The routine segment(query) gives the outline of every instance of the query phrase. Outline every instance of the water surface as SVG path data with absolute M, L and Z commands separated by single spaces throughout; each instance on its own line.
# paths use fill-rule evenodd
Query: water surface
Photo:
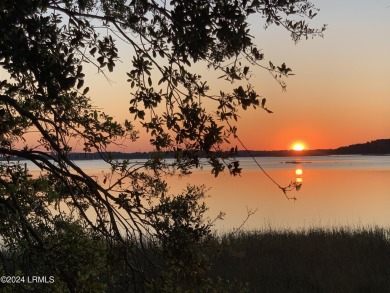
M 256 159 L 272 178 L 282 186 L 287 186 L 291 181 L 301 182 L 302 186 L 298 192 L 293 191 L 288 194 L 298 200 L 288 200 L 275 184 L 265 176 L 251 158 L 239 158 L 243 170 L 241 176 L 233 177 L 226 173 L 222 173 L 216 179 L 211 173 L 210 167 L 205 166 L 201 169 L 195 170 L 192 175 L 184 177 L 166 177 L 171 188 L 171 192 L 178 193 L 188 184 L 203 184 L 210 188 L 208 193 L 210 197 L 206 202 L 210 208 L 209 216 L 214 217 L 221 211 L 226 213 L 225 220 L 217 222 L 215 229 L 222 231 L 229 231 L 240 226 L 246 217 L 248 209 L 257 211 L 244 225 L 245 229 L 269 228 L 278 229 L 298 229 L 302 228 L 344 226 L 359 227 L 375 226 L 390 227 L 390 156 L 357 156 L 323 156 L 301 157 L 260 157 Z M 108 171 L 109 167 L 103 160 L 76 161 L 76 163 L 90 174 L 98 174 L 102 171 Z M 28 162 L 28 168 L 33 171 L 38 169 Z
M 240 159 L 243 170 L 241 177 L 233 177 L 227 174 L 222 174 L 215 178 L 206 170 L 196 172 L 187 178 L 169 180 L 174 189 L 185 186 L 188 182 L 196 184 L 204 184 L 211 188 L 209 192 L 211 196 L 207 201 L 210 208 L 210 214 L 216 214 L 220 210 L 226 212 L 225 220 L 217 223 L 216 229 L 229 231 L 241 225 L 247 214 L 247 210 L 259 209 L 247 222 L 244 227 L 248 229 L 266 228 L 281 229 L 299 229 L 303 228 L 343 226 L 358 227 L 376 226 L 390 227 L 390 156 L 324 156 L 319 157 L 261 157 L 256 159 L 274 180 L 282 186 L 286 186 L 292 181 L 302 182 L 302 188 L 298 191 L 291 191 L 288 195 L 298 200 L 288 200 L 275 184 L 264 175 L 250 158 Z

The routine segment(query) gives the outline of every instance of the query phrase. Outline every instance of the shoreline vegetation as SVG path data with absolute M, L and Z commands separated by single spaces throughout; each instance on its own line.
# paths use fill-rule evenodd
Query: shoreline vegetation
M 228 234 L 221 236 L 217 246 L 218 252 L 213 262 L 211 273 L 215 276 L 244 285 L 248 292 L 290 292 L 387 292 L 390 287 L 390 248 L 390 230 L 377 227 L 369 228 L 353 228 L 341 227 L 339 228 L 314 228 L 299 231 L 283 230 L 268 230 L 248 232 L 241 232 L 237 234 Z
M 275 157 L 319 156 L 340 155 L 390 155 L 390 139 L 378 139 L 369 142 L 340 147 L 335 149 L 327 149 L 305 150 L 300 151 L 288 150 L 273 150 L 269 151 L 261 150 L 250 150 L 249 153 L 243 149 L 236 152 L 236 157 Z M 73 152 L 68 154 L 68 158 L 72 160 L 88 160 L 101 159 L 103 155 L 113 159 L 150 159 L 156 152 L 135 152 L 129 153 L 117 152 L 97 153 Z M 165 152 L 163 154 L 165 158 L 175 158 L 175 152 Z M 8 160 L 15 160 L 19 161 L 24 160 L 24 158 L 18 157 L 9 157 Z M 0 162 L 6 160 L 6 158 L 0 158 Z
M 273 292 L 284 293 L 319 292 L 323 293 L 352 292 L 387 292 L 390 287 L 390 228 L 386 229 L 377 227 L 351 227 L 317 228 L 312 228 L 298 231 L 266 229 L 248 232 L 241 231 L 233 233 L 215 234 L 206 239 L 190 251 L 194 259 L 201 262 L 204 269 L 199 271 L 197 277 L 214 290 L 202 291 L 203 287 L 196 288 L 196 282 L 192 282 L 188 292 L 229 292 L 240 293 Z M 87 252 L 91 255 L 90 262 L 78 264 L 78 282 L 92 288 L 104 288 L 104 292 L 119 292 L 127 286 L 121 283 L 124 265 L 123 249 L 115 246 L 106 251 L 105 245 L 96 239 L 84 239 L 83 241 L 92 245 Z M 157 266 L 148 268 L 145 272 L 149 280 L 157 280 L 161 274 L 171 273 L 169 261 L 162 257 L 164 251 L 157 242 L 152 241 L 146 246 L 146 250 L 134 249 L 135 257 L 140 261 L 151 259 Z M 2 257 L 9 258 L 7 264 L 10 274 L 17 274 L 18 266 L 18 254 L 1 251 Z M 3 286 L 4 292 L 13 292 L 17 285 L 8 284 Z M 136 292 L 149 292 L 145 283 L 141 282 Z M 177 279 L 176 283 L 172 283 L 173 287 L 182 287 L 184 280 Z M 60 289 L 59 285 L 56 281 L 57 292 L 68 292 Z M 178 270 L 185 270 L 185 261 L 182 268 L 179 264 Z M 48 284 L 42 284 L 42 289 L 47 289 Z

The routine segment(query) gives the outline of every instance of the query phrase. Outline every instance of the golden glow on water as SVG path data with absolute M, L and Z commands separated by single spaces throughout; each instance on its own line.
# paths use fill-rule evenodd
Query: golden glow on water
M 298 191 L 292 191 L 287 194 L 298 199 L 296 201 L 288 200 L 276 185 L 259 170 L 255 167 L 250 168 L 249 164 L 245 165 L 245 158 L 242 158 L 243 168 L 241 176 L 233 177 L 226 172 L 222 173 L 216 178 L 211 174 L 210 168 L 195 172 L 189 176 L 179 177 L 166 177 L 165 179 L 170 187 L 170 194 L 180 194 L 188 184 L 203 185 L 210 189 L 208 193 L 209 197 L 205 199 L 206 206 L 210 208 L 207 215 L 213 220 L 222 211 L 226 213 L 224 220 L 216 222 L 215 229 L 222 232 L 230 231 L 240 226 L 246 218 L 249 210 L 259 209 L 245 224 L 243 229 L 295 229 L 319 227 L 338 227 L 342 226 L 361 227 L 373 226 L 390 227 L 390 199 L 389 195 L 390 187 L 390 157 L 364 157 L 358 156 L 353 158 L 347 157 L 303 157 L 296 160 L 303 164 L 284 164 L 292 158 L 258 158 L 271 177 L 283 187 L 288 185 L 292 182 L 302 183 L 302 188 Z M 103 180 L 102 171 L 94 161 L 81 161 L 77 162 L 99 181 Z M 364 165 L 365 161 L 370 161 L 370 165 Z
M 292 181 L 303 184 L 299 192 L 291 191 L 288 195 L 296 197 L 297 201 L 287 200 L 279 189 L 259 171 L 253 170 L 244 170 L 241 177 L 232 177 L 227 174 L 222 174 L 215 178 L 208 172 L 195 173 L 190 176 L 174 180 L 168 179 L 175 192 L 180 191 L 189 183 L 194 184 L 204 184 L 211 188 L 209 193 L 210 198 L 206 199 L 206 205 L 210 208 L 209 213 L 210 218 L 214 217 L 221 211 L 227 213 L 223 221 L 217 221 L 215 228 L 220 231 L 228 231 L 240 226 L 247 215 L 247 209 L 258 210 L 245 224 L 244 229 L 260 229 L 264 228 L 285 229 L 299 229 L 303 228 L 345 226 L 360 227 L 372 225 L 390 226 L 390 216 L 388 212 L 390 208 L 390 198 L 388 194 L 390 187 L 390 171 L 315 169 L 305 169 L 305 182 L 301 175 L 296 175 L 296 169 L 292 165 L 289 170 L 270 170 L 269 175 L 284 187 Z
M 298 183 L 303 183 L 303 177 L 302 179 L 303 171 L 302 167 L 297 167 L 295 170 L 296 179 L 295 182 Z

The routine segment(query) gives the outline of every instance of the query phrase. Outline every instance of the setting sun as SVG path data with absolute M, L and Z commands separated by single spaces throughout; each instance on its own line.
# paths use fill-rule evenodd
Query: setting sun
M 304 144 L 303 144 L 299 142 L 300 143 L 295 143 L 292 145 L 292 149 L 295 151 L 301 151 L 305 149 L 305 148 Z

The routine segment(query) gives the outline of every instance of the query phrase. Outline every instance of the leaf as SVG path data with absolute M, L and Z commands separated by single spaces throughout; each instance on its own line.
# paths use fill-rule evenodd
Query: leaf
M 83 95 L 86 95 L 89 91 L 89 87 L 86 87 L 83 92 Z
M 145 114 L 146 113 L 142 110 L 140 110 L 139 112 L 138 110 L 137 116 L 142 120 L 144 120 Z
M 98 63 L 99 61 L 99 63 L 101 67 L 104 61 L 104 57 L 102 56 L 101 56 L 97 58 Z
M 82 88 L 84 84 L 84 80 L 83 79 L 79 79 L 78 81 L 77 88 L 78 89 Z
M 90 50 L 90 54 L 94 56 L 95 52 L 96 54 L 97 48 L 98 47 L 95 47 Z

